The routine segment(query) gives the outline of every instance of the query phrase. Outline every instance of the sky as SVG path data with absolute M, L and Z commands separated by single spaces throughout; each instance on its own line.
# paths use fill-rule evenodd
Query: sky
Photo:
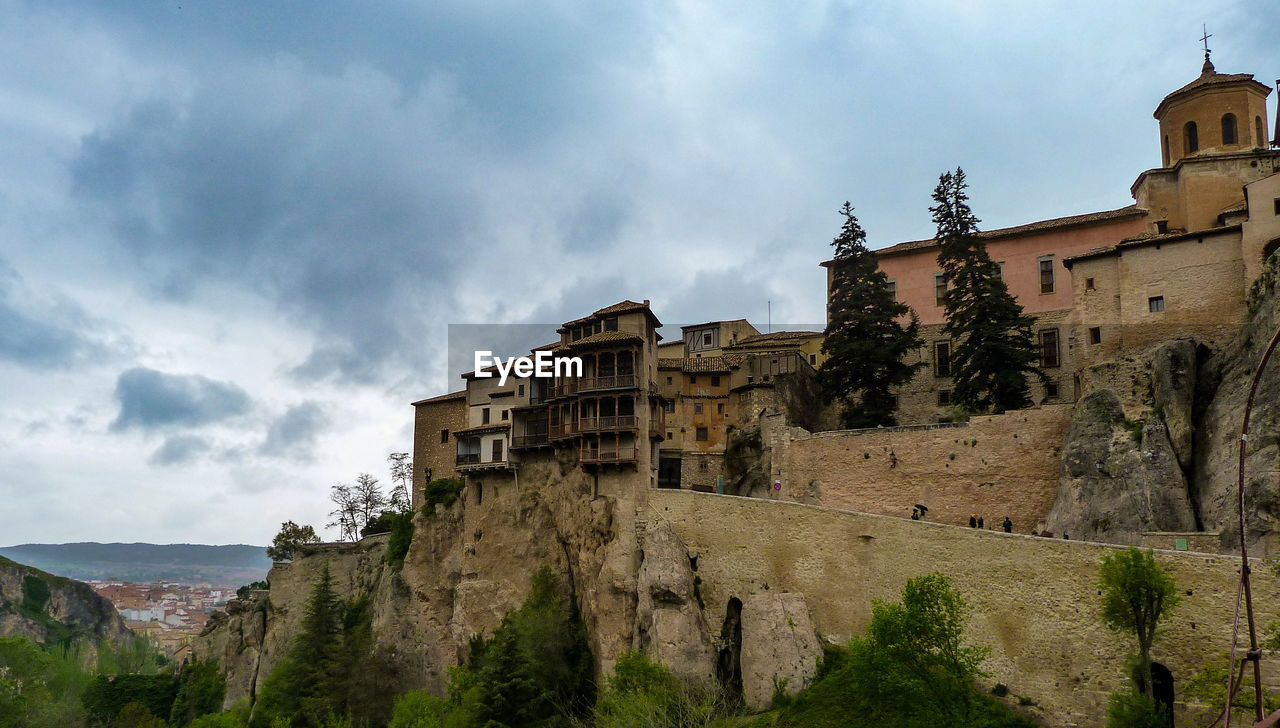
M 81 540 L 267 544 L 283 520 L 324 525 L 329 487 L 366 471 L 387 482 L 387 453 L 412 450 L 412 401 L 461 387 L 445 363 L 449 324 L 557 324 L 626 298 L 646 300 L 668 325 L 732 318 L 821 323 L 824 271 L 843 201 L 851 200 L 874 248 L 931 236 L 928 199 L 941 171 L 964 167 L 975 212 L 986 229 L 1128 205 L 1132 180 L 1159 162 L 1154 109 L 1163 96 L 1199 75 L 1203 22 L 1218 71 L 1254 73 L 1265 84 L 1280 75 L 1269 1 L 1165 4 L 1160 12 L 1116 2 L 629 2 L 274 2 L 221 0 L 0 2 L 0 233 L 0 545 Z

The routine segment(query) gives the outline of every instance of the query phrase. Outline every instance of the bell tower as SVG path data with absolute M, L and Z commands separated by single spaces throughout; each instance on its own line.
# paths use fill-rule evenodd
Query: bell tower
M 1268 147 L 1266 99 L 1271 92 L 1270 87 L 1255 80 L 1252 74 L 1219 74 L 1210 59 L 1210 52 L 1206 47 L 1201 74 L 1197 79 L 1166 96 L 1153 113 L 1159 124 L 1163 167 L 1170 167 L 1181 159 L 1198 154 L 1232 152 Z

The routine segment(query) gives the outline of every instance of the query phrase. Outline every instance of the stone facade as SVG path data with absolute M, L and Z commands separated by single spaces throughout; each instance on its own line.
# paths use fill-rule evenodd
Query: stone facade
M 745 602 L 755 594 L 803 593 L 817 633 L 837 644 L 866 630 L 874 600 L 897 601 L 906 579 L 932 572 L 945 573 L 973 609 L 966 634 L 972 643 L 992 647 L 986 681 L 1005 683 L 1013 694 L 1034 700 L 1033 717 L 1050 728 L 1103 727 L 1107 695 L 1127 685 L 1126 659 L 1133 649 L 1132 639 L 1111 632 L 1100 623 L 1097 581 L 1100 558 L 1118 547 L 987 531 L 754 499 L 660 490 L 649 499 L 655 516 L 668 523 L 696 559 L 700 588 L 714 634 L 731 600 Z M 1161 550 L 1156 559 L 1177 583 L 1184 602 L 1169 614 L 1152 655 L 1172 671 L 1179 702 L 1191 675 L 1229 649 L 1239 558 Z M 1280 581 L 1267 570 L 1253 569 L 1253 603 L 1260 624 L 1280 618 Z M 1264 659 L 1264 678 L 1273 689 L 1280 664 L 1272 657 Z M 1178 702 L 1179 725 L 1194 711 Z
M 778 471 L 782 487 L 774 493 L 774 498 L 887 516 L 908 517 L 916 503 L 928 506 L 928 521 L 967 526 L 970 514 L 982 515 L 986 529 L 997 530 L 1008 515 L 1016 533 L 1040 532 L 1057 495 L 1062 441 L 1071 418 L 1071 405 L 1053 405 L 999 415 L 973 417 L 969 422 L 957 424 L 829 432 L 788 437 L 781 445 L 785 449 Z
M 412 403 L 415 413 L 413 456 L 413 486 L 411 497 L 414 509 L 420 506 L 425 485 L 430 479 L 458 477 L 455 465 L 456 446 L 453 434 L 467 426 L 467 412 L 466 391 L 460 391 Z

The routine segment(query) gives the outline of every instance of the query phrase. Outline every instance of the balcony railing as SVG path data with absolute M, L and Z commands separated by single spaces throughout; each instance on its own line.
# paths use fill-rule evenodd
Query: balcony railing
M 533 447 L 549 444 L 549 433 L 534 434 L 520 435 L 514 437 L 511 447 L 514 449 L 518 448 Z
M 637 449 L 633 447 L 611 449 L 598 449 L 584 448 L 580 450 L 580 463 L 596 463 L 600 464 L 633 462 L 637 461 Z
M 619 416 L 589 417 L 581 418 L 578 423 L 578 432 L 595 432 L 625 430 L 635 430 L 638 426 L 638 421 L 636 415 L 623 415 Z
M 550 425 L 549 432 L 550 439 L 554 440 L 566 438 L 574 436 L 577 432 L 576 423 L 572 422 L 567 422 L 560 424 L 554 424 Z
M 572 395 L 577 392 L 577 388 L 578 380 L 568 380 L 558 385 L 554 385 L 547 388 L 546 400 L 564 397 Z
M 481 456 L 480 453 L 459 453 L 456 457 L 456 465 L 460 466 L 479 464 Z
M 589 377 L 582 377 L 577 379 L 577 391 L 581 392 L 612 389 L 633 388 L 637 386 L 636 376 L 632 374 L 618 374 L 616 375 Z

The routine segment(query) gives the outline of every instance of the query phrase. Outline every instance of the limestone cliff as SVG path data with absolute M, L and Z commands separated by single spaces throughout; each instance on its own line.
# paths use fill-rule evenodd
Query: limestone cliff
M 22 636 L 39 643 L 84 640 L 94 643 L 104 640 L 114 643 L 121 641 L 130 633 L 111 601 L 100 596 L 87 584 L 51 574 L 0 557 L 0 636 Z

